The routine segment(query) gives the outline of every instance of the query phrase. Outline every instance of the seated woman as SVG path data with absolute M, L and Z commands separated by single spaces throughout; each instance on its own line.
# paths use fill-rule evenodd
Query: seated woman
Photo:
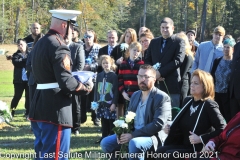
M 240 144 L 238 138 L 239 140 L 240 132 L 240 112 L 238 112 L 229 122 L 226 127 L 220 135 L 214 138 L 209 140 L 205 147 L 205 151 L 212 151 L 216 154 L 213 156 L 212 157 L 214 158 L 204 158 L 207 160 L 214 160 L 219 158 L 221 160 L 239 160 L 240 158 Z
M 183 107 L 173 121 L 172 125 L 170 126 L 167 125 L 164 130 L 168 135 L 164 143 L 164 146 L 158 148 L 157 153 L 166 153 L 170 156 L 164 159 L 172 159 L 176 158 L 176 153 L 192 153 L 201 151 L 204 145 L 212 138 L 220 134 L 224 129 L 226 124 L 223 117 L 220 112 L 217 104 L 214 100 L 214 87 L 213 80 L 212 76 L 208 73 L 204 71 L 198 69 L 193 72 L 191 80 L 190 92 L 193 97 L 187 97 L 185 98 Z M 160 160 L 165 158 L 159 156 Z

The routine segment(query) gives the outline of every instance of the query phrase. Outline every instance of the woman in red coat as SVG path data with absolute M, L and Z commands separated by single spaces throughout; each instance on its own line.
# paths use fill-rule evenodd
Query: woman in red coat
M 240 139 L 239 141 L 240 133 L 240 112 L 238 112 L 231 120 L 227 125 L 226 127 L 220 135 L 212 139 L 211 138 L 207 144 L 206 143 L 205 150 L 208 151 L 213 151 L 216 153 L 217 151 L 217 159 L 220 158 L 220 160 L 239 160 L 240 158 Z M 215 158 L 211 159 L 212 160 Z

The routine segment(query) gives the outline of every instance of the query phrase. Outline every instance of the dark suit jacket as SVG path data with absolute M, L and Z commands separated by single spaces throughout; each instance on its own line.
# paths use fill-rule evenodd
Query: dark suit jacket
M 160 136 L 159 132 L 163 129 L 161 128 L 166 124 L 167 120 L 171 120 L 171 106 L 170 97 L 165 93 L 155 87 L 154 87 L 151 92 L 148 99 L 145 114 L 144 123 L 145 121 L 145 126 L 139 129 L 135 129 L 132 133 L 133 137 L 151 137 L 153 142 L 154 148 L 156 150 L 158 146 L 161 146 Z M 141 90 L 134 92 L 134 93 L 131 98 L 129 105 L 128 111 L 131 111 L 136 113 L 137 107 L 141 99 L 142 91 Z
M 236 99 L 240 99 L 240 73 L 239 75 L 240 71 L 240 44 L 239 42 L 234 46 L 234 50 L 232 64 L 231 69 L 232 73 L 231 74 L 229 86 L 230 92 L 230 98 L 235 97 Z
M 85 63 L 85 54 L 84 50 L 83 45 L 78 43 L 72 42 L 69 46 L 71 53 L 72 65 L 72 71 L 82 71 L 84 67 Z
M 108 45 L 105 46 L 99 49 L 98 58 L 100 58 L 100 56 L 104 55 L 108 55 Z M 103 69 L 101 65 L 102 64 L 98 65 L 97 72 L 100 73 L 104 70 Z
M 151 41 L 149 46 L 148 49 L 148 54 L 147 52 L 145 63 L 148 64 L 153 65 L 157 63 L 161 63 L 161 67 L 159 70 L 161 77 L 165 78 L 165 81 L 167 86 L 170 93 L 171 94 L 180 94 L 180 85 L 179 83 L 181 79 L 180 77 L 180 73 L 179 68 L 181 65 L 184 59 L 185 55 L 185 41 L 179 38 L 174 35 L 173 35 L 167 39 L 167 42 L 165 48 L 164 48 L 162 53 L 160 53 L 163 38 L 161 37 L 156 38 Z M 160 89 L 164 91 L 164 92 L 168 92 L 163 82 L 160 82 Z
M 199 114 L 199 118 L 195 123 L 195 130 L 194 127 L 191 131 L 197 135 L 200 136 L 201 141 L 205 144 L 212 138 L 218 135 L 222 132 L 226 125 L 226 123 L 224 119 L 219 110 L 218 104 L 215 101 L 211 100 L 205 100 L 207 101 L 202 101 L 199 105 L 202 109 Z M 178 114 L 173 121 L 171 127 L 170 126 L 170 131 L 164 143 L 164 146 L 173 145 L 183 145 L 183 136 L 179 127 L 179 124 L 183 115 L 186 114 L 185 112 L 190 109 L 193 99 L 192 97 L 186 97 L 184 101 L 184 105 L 180 112 Z M 203 147 L 203 144 L 199 143 L 194 145 L 196 150 L 196 151 L 200 152 Z M 213 126 L 215 130 L 210 130 Z
M 103 55 L 108 55 L 108 45 L 105 46 L 99 49 L 98 57 L 102 56 Z

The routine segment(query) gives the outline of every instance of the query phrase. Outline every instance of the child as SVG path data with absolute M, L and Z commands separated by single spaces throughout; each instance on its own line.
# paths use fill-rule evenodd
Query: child
M 118 82 L 119 86 L 119 90 L 122 95 L 123 96 L 119 96 L 118 107 L 120 111 L 121 108 L 124 113 L 125 114 L 127 109 L 128 103 L 132 94 L 136 91 L 139 90 L 137 78 L 138 71 L 140 67 L 140 65 L 143 65 L 144 63 L 139 56 L 141 54 L 142 48 L 141 44 L 138 42 L 133 42 L 129 47 L 127 52 L 125 56 L 126 56 L 126 60 L 124 60 L 121 64 L 119 69 Z M 118 113 L 118 116 L 124 116 L 119 114 L 121 113 Z
M 116 107 L 118 99 L 118 78 L 114 71 L 116 67 L 114 60 L 108 55 L 102 55 L 99 62 L 100 62 L 104 71 L 103 71 L 97 75 L 95 91 L 94 92 L 94 102 L 98 102 L 99 106 L 97 110 L 97 118 L 101 118 L 102 132 L 102 138 L 96 143 L 100 143 L 103 138 L 109 135 L 113 134 L 112 128 L 114 127 L 113 122 L 115 121 L 116 117 Z

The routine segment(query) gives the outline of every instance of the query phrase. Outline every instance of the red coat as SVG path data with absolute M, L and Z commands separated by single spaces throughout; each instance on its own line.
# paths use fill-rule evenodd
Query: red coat
M 233 130 L 232 131 L 228 138 L 227 139 L 227 135 L 228 131 L 229 131 L 238 125 L 240 125 L 240 112 L 237 112 L 239 113 L 235 115 L 227 125 L 226 127 L 220 135 L 210 140 L 214 142 L 216 146 L 216 150 L 220 152 L 219 154 L 219 158 L 222 160 L 240 160 L 240 126 L 236 128 Z

